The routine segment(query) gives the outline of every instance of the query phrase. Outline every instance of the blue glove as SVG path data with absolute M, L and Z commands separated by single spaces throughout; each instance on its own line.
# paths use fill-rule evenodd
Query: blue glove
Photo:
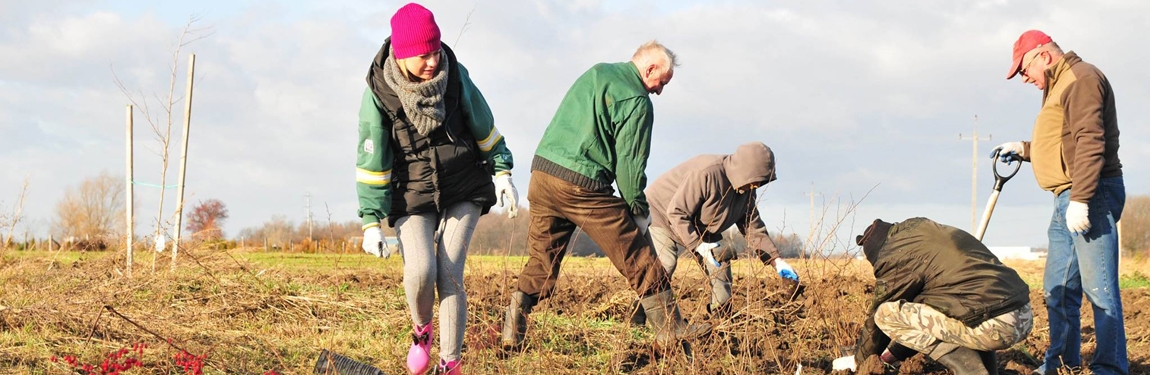
M 1010 164 L 1013 161 L 1022 161 L 1021 153 L 1023 152 L 1023 146 L 1022 142 L 1006 142 L 994 148 L 990 156 L 993 160 L 997 155 L 1001 162 Z
M 790 265 L 781 258 L 776 258 L 774 265 L 780 276 L 784 279 L 795 281 L 799 281 L 799 277 Z

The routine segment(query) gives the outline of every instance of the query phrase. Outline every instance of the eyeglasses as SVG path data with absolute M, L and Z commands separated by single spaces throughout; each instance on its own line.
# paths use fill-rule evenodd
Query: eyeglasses
M 1030 78 L 1027 72 L 1028 72 L 1030 66 L 1036 61 L 1038 57 L 1042 52 L 1041 51 L 1037 53 L 1032 57 L 1031 56 L 1030 62 L 1026 64 L 1020 69 L 1019 74 L 1027 78 Z

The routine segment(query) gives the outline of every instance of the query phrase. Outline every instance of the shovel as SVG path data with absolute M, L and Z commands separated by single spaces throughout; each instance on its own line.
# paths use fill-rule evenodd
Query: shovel
M 1020 169 L 1022 164 L 1021 160 L 1016 156 L 1010 156 L 1007 165 L 1014 165 L 1013 171 L 1006 175 L 1000 174 L 996 167 L 1001 161 L 998 150 L 996 150 L 992 157 L 992 169 L 996 179 L 993 190 L 982 217 L 981 222 L 976 231 L 975 236 L 981 243 L 1003 185 L 1017 173 Z
M 314 375 L 387 375 L 375 367 L 357 362 L 351 359 L 329 351 L 325 349 L 320 352 L 314 371 Z

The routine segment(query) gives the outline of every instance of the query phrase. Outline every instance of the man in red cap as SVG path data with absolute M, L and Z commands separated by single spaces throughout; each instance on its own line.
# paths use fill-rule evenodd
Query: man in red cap
M 1114 93 L 1106 76 L 1096 67 L 1085 62 L 1073 52 L 1066 53 L 1046 34 L 1036 29 L 1022 34 L 1014 45 L 1012 62 L 1006 79 L 1021 75 L 1024 81 L 1043 91 L 1043 103 L 1035 122 L 1031 141 L 1005 143 L 995 148 L 992 157 L 1030 162 L 1039 186 L 1055 195 L 1055 209 L 1048 229 L 1049 243 L 1044 278 L 1044 292 L 1049 319 L 1051 344 L 1037 373 L 1056 373 L 1059 368 L 1080 366 L 1081 327 L 1080 318 L 1081 299 L 1084 292 L 1093 307 L 1097 347 L 1090 368 L 1093 374 L 1128 374 L 1128 362 L 1121 299 L 1119 294 L 1117 261 L 1119 252 L 1116 223 L 1120 219 L 1125 201 L 1125 192 L 1120 161 L 1118 157 L 1119 139 Z

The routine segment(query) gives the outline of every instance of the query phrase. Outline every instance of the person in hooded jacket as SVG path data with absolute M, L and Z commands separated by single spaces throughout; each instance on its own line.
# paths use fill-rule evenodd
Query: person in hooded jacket
M 702 155 L 692 158 L 661 175 L 645 191 L 650 203 L 652 219 L 649 232 L 660 261 L 670 277 L 675 273 L 678 258 L 689 248 L 693 257 L 701 266 L 711 283 L 712 295 L 708 310 L 714 316 L 723 316 L 730 313 L 728 302 L 731 297 L 731 276 L 730 261 L 738 256 L 732 248 L 721 246 L 724 231 L 735 225 L 746 238 L 748 249 L 766 264 L 774 265 L 781 277 L 798 282 L 798 275 L 790 265 L 782 259 L 761 218 L 757 205 L 756 189 L 776 179 L 774 154 L 770 148 L 761 142 L 751 142 L 739 146 L 732 155 Z M 645 312 L 634 305 L 631 323 L 642 326 L 645 322 Z
M 977 239 L 967 232 L 923 218 L 914 218 L 892 224 L 876 219 L 856 241 L 873 267 L 876 280 L 873 302 L 870 306 L 853 355 L 833 361 L 834 370 L 851 369 L 871 355 L 880 355 L 884 362 L 891 363 L 905 359 L 916 353 L 926 354 L 958 375 L 998 374 L 995 350 L 1006 349 L 1026 338 L 1034 325 L 1028 286 L 1013 269 L 1003 264 Z
M 460 374 L 461 347 L 468 313 L 463 278 L 467 249 L 479 217 L 489 211 L 499 197 L 512 218 L 516 216 L 518 196 L 510 177 L 514 160 L 495 124 L 490 108 L 451 49 L 440 41 L 440 31 L 430 10 L 413 2 L 400 8 L 391 19 L 392 32 L 371 64 L 359 115 L 359 140 L 356 180 L 364 235 L 363 250 L 384 258 L 391 254 L 383 239 L 380 221 L 385 218 L 396 231 L 404 263 L 404 289 L 413 324 L 413 338 L 406 364 L 412 374 L 423 374 L 430 366 L 430 346 L 433 339 L 433 306 L 438 292 L 440 327 L 439 373 Z

